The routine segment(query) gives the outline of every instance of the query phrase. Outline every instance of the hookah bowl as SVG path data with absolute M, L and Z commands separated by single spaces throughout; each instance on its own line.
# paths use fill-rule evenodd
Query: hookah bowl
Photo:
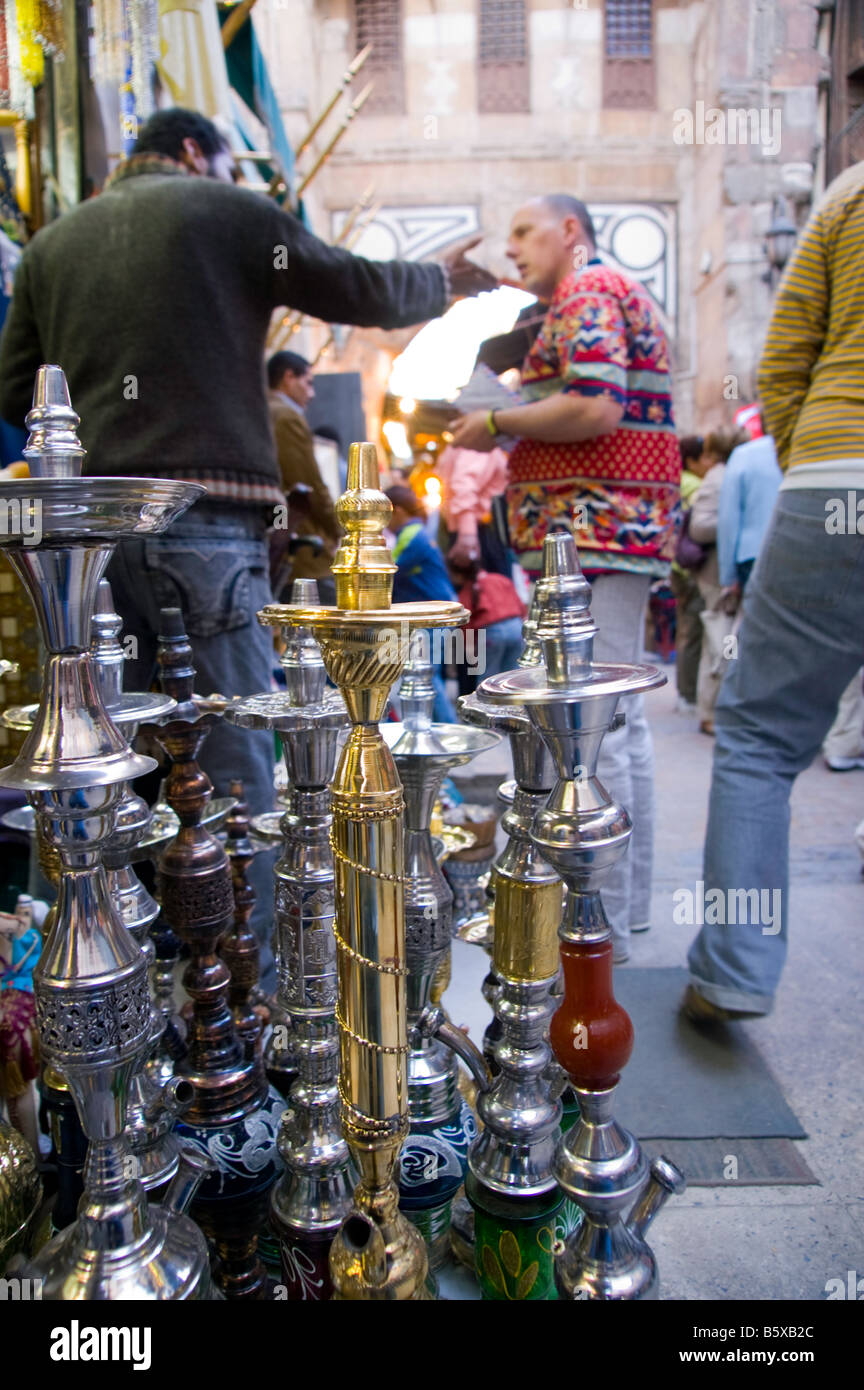
M 334 871 L 329 839 L 332 822 L 329 791 L 340 734 L 349 722 L 344 702 L 335 691 L 326 691 L 326 674 L 319 647 L 309 628 L 283 626 L 286 645 L 281 661 L 286 678 L 286 692 L 237 700 L 225 713 L 238 727 L 275 729 L 281 736 L 289 781 L 288 806 L 281 820 L 282 854 L 275 866 L 275 938 L 278 979 L 277 1016 L 287 1021 L 274 1027 L 289 1035 L 295 1072 L 281 1124 L 279 1147 L 286 1169 L 271 1192 L 270 1222 L 279 1240 L 283 1281 L 289 1301 L 322 1301 L 333 1296 L 328 1254 L 334 1237 L 350 1208 L 357 1177 L 341 1127 L 338 1083 L 339 1047 L 336 1019 L 337 961 L 334 931 Z M 318 606 L 318 592 L 315 580 L 295 580 L 291 600 L 298 606 Z
M 410 627 L 457 626 L 466 620 L 466 610 L 456 603 L 390 604 L 394 566 L 382 534 L 392 508 L 380 489 L 375 445 L 352 444 L 348 464 L 348 488 L 336 507 L 345 534 L 333 565 L 337 594 L 336 607 L 272 606 L 262 611 L 262 621 L 308 627 L 317 638 L 328 675 L 342 692 L 352 727 L 338 762 L 331 792 L 338 983 L 336 1018 L 340 1036 L 342 1127 L 360 1173 L 351 1211 L 336 1234 L 329 1255 L 335 1299 L 404 1300 L 426 1298 L 427 1255 L 421 1236 L 399 1211 L 394 1171 L 407 1130 L 407 1034 L 404 894 L 403 796 L 393 759 L 378 727 L 391 688 L 407 661 Z
M 0 485 L 1 497 L 40 514 L 41 542 L 6 532 L 0 540 L 32 600 L 48 654 L 41 703 L 16 761 L 0 773 L 0 782 L 27 792 L 44 842 L 60 856 L 60 881 L 56 908 L 34 976 L 42 1055 L 69 1085 L 89 1146 L 84 1172 L 84 1191 L 75 1223 L 54 1237 L 27 1266 L 26 1274 L 42 1279 L 43 1299 L 205 1298 L 210 1290 L 207 1254 L 201 1234 L 181 1210 L 203 1176 L 202 1165 L 184 1156 L 165 1206 L 149 1207 L 124 1135 L 128 1086 L 147 1044 L 151 1022 L 145 958 L 123 925 L 111 898 L 101 857 L 126 780 L 152 768 L 153 760 L 133 754 L 105 711 L 88 646 L 97 586 L 116 543 L 124 535 L 163 531 L 203 490 L 168 480 L 80 477 L 82 453 L 63 372 L 49 365 L 38 372 L 25 454 L 32 476 Z
M 219 952 L 220 941 L 233 927 L 235 908 L 231 864 L 224 847 L 203 821 L 213 787 L 198 762 L 201 746 L 226 707 L 224 699 L 204 700 L 192 696 L 195 671 L 179 608 L 162 609 L 157 657 L 163 690 L 177 702 L 176 709 L 159 723 L 146 726 L 172 760 L 165 793 L 180 829 L 158 857 L 158 893 L 165 918 L 191 951 L 182 983 L 193 1004 L 182 1058 L 176 1065 L 176 1074 L 193 1087 L 193 1100 L 177 1124 L 178 1135 L 213 1162 L 214 1170 L 202 1185 L 194 1207 L 195 1218 L 215 1244 L 217 1260 L 214 1270 L 219 1287 L 228 1299 L 261 1299 L 267 1295 L 266 1271 L 257 1251 L 260 1219 L 279 1166 L 275 1132 L 285 1102 L 269 1086 L 255 1048 L 240 1044 L 228 999 L 231 975 Z
M 483 684 L 483 695 L 491 701 L 522 703 L 553 757 L 558 779 L 546 806 L 535 814 L 531 836 L 538 851 L 559 872 L 569 891 L 559 932 L 565 996 L 550 1025 L 550 1043 L 577 1096 L 580 1114 L 574 1126 L 559 1143 L 554 1167 L 561 1188 L 583 1213 L 583 1221 L 569 1234 L 555 1260 L 555 1281 L 561 1299 L 611 1300 L 657 1297 L 657 1265 L 643 1235 L 668 1196 L 684 1190 L 685 1178 L 666 1158 L 655 1159 L 650 1170 L 636 1140 L 611 1117 L 614 1088 L 632 1051 L 633 1033 L 629 1017 L 615 1000 L 612 988 L 612 939 L 598 889 L 603 876 L 626 851 L 631 831 L 629 815 L 610 798 L 595 774 L 603 736 L 624 720 L 616 711 L 620 697 L 664 685 L 665 677 L 652 666 L 594 664 L 592 654 L 596 627 L 590 613 L 590 588 L 581 572 L 573 538 L 568 533 L 552 533 L 544 542 L 544 576 L 538 585 L 541 614 L 537 630 L 546 664 L 496 677 Z
M 409 655 L 399 689 L 404 721 L 381 726 L 402 783 L 405 801 L 404 850 L 407 1010 L 410 1050 L 408 1056 L 408 1101 L 410 1130 L 400 1155 L 400 1207 L 426 1239 L 431 1268 L 436 1269 L 445 1262 L 449 1249 L 451 1201 L 464 1180 L 469 1145 L 478 1131 L 473 1113 L 460 1094 L 458 1064 L 452 1047 L 417 1025 L 429 1005 L 433 982 L 451 949 L 453 895 L 436 858 L 430 827 L 434 803 L 445 775 L 497 744 L 499 735 L 462 726 L 432 723 L 435 693 L 426 635 L 415 631 L 410 640 Z M 477 1072 L 477 1060 L 472 1057 L 472 1072 Z

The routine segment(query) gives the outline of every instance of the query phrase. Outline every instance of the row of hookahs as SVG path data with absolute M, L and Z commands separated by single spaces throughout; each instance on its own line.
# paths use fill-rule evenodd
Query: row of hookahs
M 549 535 L 518 669 L 488 679 L 461 704 L 462 724 L 432 724 L 433 685 L 425 648 L 430 628 L 459 626 L 468 616 L 458 603 L 390 604 L 394 567 L 382 535 L 389 513 L 372 444 L 353 445 L 339 516 L 345 535 L 333 566 L 338 602 L 322 608 L 313 582 L 300 580 L 289 604 L 263 609 L 258 620 L 282 631 L 285 691 L 242 699 L 195 696 L 192 657 L 179 609 L 163 610 L 159 694 L 123 693 L 120 627 L 103 574 L 116 544 L 129 534 L 163 531 L 203 490 L 177 481 L 82 476 L 82 452 L 62 370 L 44 366 L 38 376 L 26 455 L 31 477 L 1 484 L 3 499 L 40 508 L 42 543 L 27 544 L 10 529 L 0 541 L 35 606 L 47 654 L 40 706 L 6 713 L 28 736 L 0 783 L 25 792 L 41 865 L 58 890 L 34 979 L 45 1102 L 54 1107 L 60 1178 L 51 1238 L 40 1245 L 31 1215 L 41 1200 L 32 1152 L 7 1126 L 0 1137 L 0 1267 L 41 1283 L 42 1299 L 432 1299 L 450 1249 L 472 1267 L 486 1299 L 631 1299 L 657 1296 L 657 1269 L 644 1232 L 683 1176 L 662 1157 L 648 1165 L 637 1142 L 611 1118 L 614 1089 L 632 1048 L 632 1024 L 612 993 L 612 939 L 597 887 L 626 849 L 631 822 L 594 776 L 602 736 L 620 721 L 619 697 L 663 683 L 654 668 L 594 664 L 590 592 L 569 533 Z M 515 781 L 504 785 L 506 845 L 491 870 L 486 913 L 454 925 L 493 956 L 484 992 L 496 1011 L 482 1053 L 442 1008 L 455 913 L 429 820 L 445 774 L 509 737 Z M 249 819 L 239 786 L 220 804 L 196 759 L 218 720 L 280 734 L 289 778 L 284 814 Z M 257 955 L 246 870 L 255 851 L 274 844 L 278 991 L 265 1049 L 255 998 Z M 162 746 L 171 770 L 154 812 L 130 787 L 155 761 L 130 747 L 139 730 Z M 181 942 L 188 948 L 186 1026 L 174 1016 L 174 973 Z M 76 1216 L 74 1132 L 87 1146 Z M 156 864 L 155 899 L 131 867 L 148 858 Z M 402 722 L 380 724 L 399 678 Z

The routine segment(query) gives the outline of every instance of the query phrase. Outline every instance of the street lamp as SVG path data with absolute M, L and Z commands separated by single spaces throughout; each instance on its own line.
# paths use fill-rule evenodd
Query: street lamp
M 762 277 L 771 285 L 775 275 L 779 276 L 789 259 L 797 236 L 797 228 L 790 215 L 787 200 L 782 197 L 775 199 L 771 223 L 765 235 L 764 249 L 770 265 Z

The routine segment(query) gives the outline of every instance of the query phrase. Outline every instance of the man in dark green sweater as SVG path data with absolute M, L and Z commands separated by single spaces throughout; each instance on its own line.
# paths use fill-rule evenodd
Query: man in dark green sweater
M 230 157 L 215 126 L 195 111 L 159 111 L 142 129 L 132 157 L 117 170 L 104 191 L 38 232 L 23 254 L 0 344 L 0 415 L 14 425 L 23 424 L 39 364 L 53 361 L 65 370 L 87 455 L 84 472 L 110 476 L 163 476 L 205 483 L 209 494 L 162 537 L 130 540 L 121 545 L 109 571 L 116 605 L 138 650 L 126 678 L 126 689 L 146 689 L 153 675 L 159 606 L 181 606 L 193 646 L 198 691 L 248 695 L 269 689 L 272 654 L 271 634 L 257 626 L 255 612 L 270 600 L 265 533 L 276 506 L 284 502 L 268 414 L 263 356 L 272 310 L 285 305 L 329 322 L 393 328 L 433 319 L 446 309 L 451 295 L 477 294 L 498 282 L 464 257 L 470 243 L 453 248 L 439 264 L 368 261 L 322 243 L 272 200 L 232 184 Z M 253 814 L 272 807 L 273 740 L 226 726 L 210 734 L 203 761 L 219 795 L 227 794 L 230 778 L 242 775 Z M 272 902 L 272 885 L 264 887 L 265 902 Z

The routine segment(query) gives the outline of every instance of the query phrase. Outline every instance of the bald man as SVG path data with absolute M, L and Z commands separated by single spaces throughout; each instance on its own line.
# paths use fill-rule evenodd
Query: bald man
M 455 447 L 491 450 L 503 435 L 518 441 L 510 456 L 507 501 L 512 545 L 525 569 L 536 574 L 541 569 L 543 540 L 550 525 L 563 521 L 575 535 L 583 567 L 592 585 L 592 610 L 600 631 L 594 648 L 597 660 L 634 662 L 642 657 L 646 605 L 653 580 L 668 575 L 679 492 L 680 458 L 674 431 L 667 342 L 657 311 L 643 286 L 599 259 L 593 222 L 585 204 L 566 194 L 530 199 L 513 217 L 507 248 L 526 290 L 548 305 L 543 325 L 521 368 L 523 405 L 470 414 L 451 425 Z M 613 928 L 616 962 L 629 958 L 631 932 L 649 926 L 653 833 L 653 750 L 640 696 L 626 701 L 626 728 L 605 737 L 600 768 L 601 780 L 633 816 L 634 832 L 629 855 L 607 878 L 603 899 Z

